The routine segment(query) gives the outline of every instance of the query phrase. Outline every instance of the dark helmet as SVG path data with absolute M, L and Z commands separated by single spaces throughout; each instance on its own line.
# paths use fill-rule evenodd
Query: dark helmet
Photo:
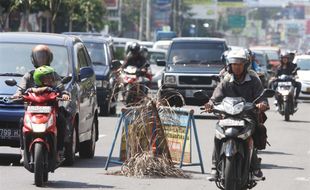
M 31 56 L 31 60 L 35 68 L 37 68 L 43 65 L 45 65 L 49 66 L 53 59 L 53 55 L 51 51 L 48 46 L 44 45 L 36 45 L 32 50 Z
M 129 47 L 130 52 L 134 53 L 135 54 L 139 52 L 140 50 L 140 44 L 136 42 L 133 42 Z
M 148 50 L 147 47 L 143 46 L 141 46 L 140 50 L 140 54 L 146 58 L 148 54 Z

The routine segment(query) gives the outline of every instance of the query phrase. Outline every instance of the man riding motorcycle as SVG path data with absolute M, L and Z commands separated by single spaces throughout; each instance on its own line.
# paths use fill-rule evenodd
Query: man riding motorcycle
M 278 67 L 273 85 L 273 87 L 274 91 L 277 87 L 277 78 L 282 75 L 284 74 L 287 75 L 296 75 L 297 73 L 297 65 L 291 62 L 294 58 L 295 54 L 292 52 L 286 52 L 281 55 L 281 64 L 279 68 Z M 297 105 L 297 100 L 299 96 L 301 89 L 301 83 L 295 80 L 293 81 L 293 85 L 296 89 L 295 100 L 295 108 Z M 277 101 L 275 103 L 277 106 Z
M 44 65 L 49 67 L 53 59 L 53 55 L 51 51 L 48 46 L 39 44 L 41 45 L 37 45 L 32 49 L 31 58 L 32 63 L 35 68 L 38 68 Z M 20 88 L 18 88 L 16 92 L 12 97 L 12 99 L 16 99 L 20 97 L 22 95 L 23 91 L 22 89 L 28 89 L 36 86 L 34 78 L 34 74 L 35 70 L 32 70 L 24 74 L 19 83 Z M 63 109 L 59 109 L 59 117 L 57 117 L 57 122 L 59 123 L 63 126 L 67 126 L 67 122 L 65 116 L 65 112 L 67 112 Z M 21 157 L 20 163 L 23 163 L 24 159 L 23 151 L 24 147 L 23 142 L 23 136 L 21 131 L 20 135 L 20 139 Z M 61 137 L 59 146 L 59 150 L 60 152 L 63 148 L 63 144 L 64 138 L 62 138 Z M 68 94 L 63 94 L 62 97 L 65 100 L 69 100 L 69 98 Z M 23 121 L 22 117 L 19 124 L 22 125 Z M 22 126 L 21 125 L 21 130 L 22 130 Z
M 249 74 L 248 68 L 250 63 L 248 57 L 248 53 L 244 50 L 232 50 L 227 53 L 226 61 L 228 68 L 228 73 L 232 76 L 228 77 L 225 77 L 215 89 L 211 98 L 208 103 L 205 104 L 205 108 L 207 112 L 211 112 L 215 102 L 220 102 L 226 97 L 242 97 L 248 102 L 253 102 L 263 91 L 263 87 L 258 77 Z M 214 149 L 212 157 L 212 162 L 211 175 L 209 179 L 211 181 L 215 181 L 218 175 L 216 168 L 219 159 L 220 145 L 220 141 L 216 138 L 214 138 Z M 253 165 L 254 175 L 258 178 L 262 178 L 263 175 L 260 169 L 260 160 L 257 156 L 257 151 L 254 151 L 252 161 Z M 261 98 L 256 105 L 259 111 L 263 112 L 269 109 L 268 102 L 266 98 Z M 254 116 L 253 119 L 258 125 L 258 118 L 254 118 L 257 116 Z

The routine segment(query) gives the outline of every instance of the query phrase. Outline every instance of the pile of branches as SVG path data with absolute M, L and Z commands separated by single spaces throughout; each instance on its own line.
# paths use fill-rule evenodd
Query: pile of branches
M 153 177 L 171 177 L 184 178 L 188 178 L 189 176 L 184 173 L 182 169 L 178 168 L 177 168 L 172 164 L 171 160 L 164 156 L 160 157 L 158 156 L 154 156 L 153 152 L 141 152 L 143 153 L 138 153 L 134 156 L 126 160 L 122 166 L 121 170 L 121 174 L 128 177 L 146 177 L 144 176 Z

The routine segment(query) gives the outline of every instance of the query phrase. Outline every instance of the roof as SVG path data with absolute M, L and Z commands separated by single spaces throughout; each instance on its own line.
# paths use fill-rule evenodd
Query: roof
M 13 43 L 11 42 L 22 43 L 27 43 L 46 44 L 56 45 L 67 46 L 65 45 L 69 42 L 77 41 L 76 42 L 80 41 L 80 39 L 76 37 L 62 34 L 49 33 L 29 32 L 3 32 L 1 33 L 0 34 L 0 42 L 6 42 Z
M 210 41 L 219 42 L 223 42 L 227 41 L 223 38 L 217 38 L 201 37 L 176 37 L 178 38 L 173 38 L 172 41 L 174 42 L 176 41 L 181 42 L 196 41 Z
M 254 46 L 249 48 L 252 50 L 269 50 L 280 51 L 280 48 L 275 46 Z

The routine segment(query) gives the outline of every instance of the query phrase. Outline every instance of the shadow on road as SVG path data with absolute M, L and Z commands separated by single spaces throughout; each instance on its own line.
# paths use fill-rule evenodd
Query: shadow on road
M 280 155 L 294 155 L 292 154 L 283 152 L 271 151 L 259 151 L 259 154 L 264 154 L 271 155 L 275 154 Z
M 216 116 L 212 115 L 194 115 L 194 118 L 197 119 L 206 119 L 217 120 L 218 118 Z
M 261 167 L 263 169 L 285 169 L 300 170 L 304 170 L 304 168 L 296 167 L 285 166 L 281 166 L 273 164 L 262 164 Z
M 72 166 L 75 168 L 105 168 L 106 160 L 107 162 L 107 157 L 105 156 L 96 156 L 92 159 L 78 159 L 76 160 L 74 165 Z M 110 163 L 109 165 L 109 169 L 110 167 L 121 166 L 116 164 Z M 118 158 L 112 157 L 111 160 L 118 160 Z
M 64 188 L 78 188 L 82 189 L 93 188 L 99 189 L 110 188 L 114 188 L 114 186 L 103 185 L 95 184 L 90 184 L 81 182 L 67 181 L 48 181 L 46 185 L 46 187 L 57 188 L 61 189 Z
M 1 153 L 3 154 L 0 154 L 0 165 L 3 166 L 21 166 L 21 164 L 19 163 L 21 156 L 18 154 L 8 154 L 10 153 L 5 154 Z

